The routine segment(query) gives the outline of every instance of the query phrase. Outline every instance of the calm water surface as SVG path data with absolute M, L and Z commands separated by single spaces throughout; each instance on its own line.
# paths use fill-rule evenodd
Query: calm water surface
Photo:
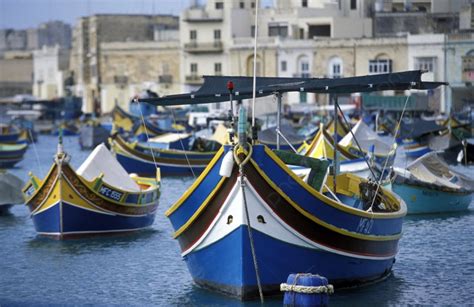
M 197 305 L 243 305 L 239 301 L 205 291 L 194 286 L 185 264 L 181 259 L 178 244 L 171 236 L 173 230 L 164 213 L 178 198 L 192 182 L 192 178 L 164 178 L 160 207 L 153 227 L 149 230 L 133 234 L 102 238 L 60 241 L 37 237 L 26 206 L 15 206 L 10 216 L 0 218 L 0 305 L 138 305 L 142 306 Z M 351 291 L 337 291 L 330 299 L 331 305 L 369 305 L 430 304 L 465 304 L 474 302 L 474 241 L 472 237 L 474 226 L 474 211 L 470 210 L 464 213 L 407 217 L 404 226 L 404 234 L 400 244 L 400 251 L 391 277 L 378 284 Z M 49 169 L 56 146 L 56 138 L 41 136 L 36 146 L 37 154 L 31 145 L 25 159 L 12 172 L 26 181 L 30 170 L 43 177 Z M 65 149 L 72 155 L 72 165 L 78 167 L 90 152 L 80 150 L 77 137 L 65 137 Z M 282 299 L 267 300 L 267 305 L 281 305 Z M 474 176 L 474 168 L 457 168 Z M 244 305 L 260 305 L 257 301 Z

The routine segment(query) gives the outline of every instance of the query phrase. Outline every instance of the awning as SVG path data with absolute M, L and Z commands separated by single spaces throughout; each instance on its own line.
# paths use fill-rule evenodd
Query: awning
M 388 90 L 400 90 L 413 89 L 426 90 L 435 88 L 446 83 L 438 82 L 421 82 L 421 71 L 408 71 L 404 72 L 334 79 L 324 78 L 290 78 L 256 77 L 256 97 L 261 97 L 271 95 L 276 93 L 297 92 L 323 93 L 330 94 L 346 94 L 360 92 L 370 92 Z M 162 106 L 176 105 L 199 104 L 221 102 L 229 100 L 229 91 L 227 88 L 227 82 L 232 81 L 234 85 L 233 100 L 247 99 L 252 98 L 253 90 L 253 77 L 225 76 L 204 76 L 204 84 L 196 91 L 191 93 L 165 96 L 158 98 L 139 98 L 138 101 Z

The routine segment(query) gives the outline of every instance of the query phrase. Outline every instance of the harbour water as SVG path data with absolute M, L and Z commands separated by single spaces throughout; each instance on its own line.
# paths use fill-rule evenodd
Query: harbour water
M 142 306 L 199 305 L 259 305 L 258 301 L 245 303 L 200 289 L 193 284 L 185 263 L 181 260 L 178 243 L 171 236 L 173 230 L 164 213 L 178 198 L 192 182 L 194 178 L 164 178 L 162 182 L 162 193 L 159 210 L 152 229 L 138 233 L 108 237 L 63 241 L 58 241 L 37 237 L 26 206 L 16 206 L 11 210 L 12 215 L 0 218 L 0 305 L 138 305 Z M 474 299 L 474 257 L 474 204 L 467 212 L 453 214 L 410 216 L 405 219 L 403 237 L 400 243 L 400 251 L 391 276 L 384 281 L 374 285 L 352 290 L 338 291 L 330 298 L 330 305 L 364 305 L 449 304 L 455 305 L 472 303 Z M 25 181 L 30 170 L 40 177 L 44 176 L 50 167 L 57 142 L 57 137 L 41 136 L 36 146 L 30 146 L 24 160 L 11 171 Z M 66 151 L 72 155 L 72 166 L 78 167 L 90 152 L 80 150 L 77 137 L 65 137 L 64 144 Z M 267 305 L 281 306 L 282 298 L 267 299 Z M 465 173 L 474 176 L 474 167 L 457 167 Z M 398 163 L 403 163 L 399 154 Z

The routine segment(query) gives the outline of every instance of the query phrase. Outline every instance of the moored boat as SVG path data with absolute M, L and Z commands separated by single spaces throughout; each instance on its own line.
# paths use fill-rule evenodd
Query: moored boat
M 21 188 L 24 184 L 21 179 L 10 173 L 4 170 L 0 170 L 0 216 L 8 214 L 9 210 L 13 205 L 22 204 L 24 201 L 23 196 L 21 192 Z
M 28 145 L 24 143 L 22 144 L 1 144 L 0 142 L 0 169 L 3 168 L 11 168 L 16 164 L 22 160 L 27 149 Z
M 329 162 L 280 151 L 278 155 L 254 138 L 256 134 L 252 132 L 252 145 L 245 134 L 247 118 L 245 110 L 241 105 L 239 112 L 238 144 L 234 143 L 221 149 L 194 183 L 166 213 L 175 230 L 174 236 L 180 244 L 182 255 L 194 280 L 198 285 L 241 298 L 246 299 L 279 293 L 280 285 L 290 273 L 298 272 L 324 275 L 337 287 L 358 285 L 379 280 L 389 275 L 397 253 L 406 207 L 404 202 L 375 182 L 364 180 L 351 174 L 327 176 Z M 191 94 L 175 95 L 143 100 L 157 105 L 190 104 L 221 102 L 225 96 L 236 100 L 275 94 L 278 98 L 283 93 L 291 91 L 334 94 L 395 89 L 432 89 L 442 83 L 421 83 L 421 71 L 399 73 L 336 79 L 261 78 L 204 76 L 204 83 L 201 88 Z M 286 164 L 311 167 L 311 172 L 303 178 L 296 175 Z M 377 140 L 366 138 L 365 142 L 375 144 L 375 155 L 385 148 L 390 157 L 394 154 L 392 146 L 378 146 Z M 337 111 L 337 97 L 333 104 Z
M 393 166 L 396 153 L 396 144 L 389 144 L 373 131 L 361 119 L 351 130 L 351 133 L 349 133 L 339 142 L 339 146 L 349 152 L 359 157 L 370 157 L 371 162 L 376 170 L 380 172 L 384 171 L 383 178 L 388 174 L 386 170 Z
M 79 136 L 79 143 L 82 149 L 93 149 L 98 145 L 102 143 L 107 143 L 109 135 L 109 130 L 102 126 L 99 121 L 95 120 L 90 120 L 82 125 L 79 130 L 80 135 Z
M 206 143 L 204 140 L 204 146 L 199 146 L 200 141 L 194 143 L 195 147 L 190 150 L 164 149 L 147 147 L 137 142 L 127 142 L 123 137 L 118 134 L 114 134 L 109 140 L 111 148 L 115 154 L 117 159 L 127 172 L 139 174 L 145 176 L 153 175 L 154 170 L 157 166 L 160 168 L 162 175 L 192 175 L 202 172 L 214 155 L 219 146 L 213 142 L 210 150 L 206 149 Z
M 31 216 L 38 234 L 53 237 L 60 239 L 81 236 L 135 231 L 149 227 L 154 221 L 160 190 L 159 178 L 142 178 L 129 176 L 102 143 L 96 148 L 76 171 L 69 164 L 70 156 L 63 151 L 60 145 L 53 164 L 46 177 L 42 180 L 31 174 L 30 179 L 23 189 L 27 205 L 31 212 Z
M 402 198 L 407 203 L 407 209 L 409 214 L 435 213 L 458 211 L 466 210 L 470 204 L 474 190 L 474 180 L 452 169 L 441 159 L 437 153 L 433 152 L 426 154 L 409 164 L 406 169 L 395 169 L 395 177 L 392 183 L 392 190 Z
M 320 159 L 326 159 L 332 162 L 335 154 L 334 145 L 334 141 L 330 134 L 327 132 L 321 124 L 318 132 L 309 145 L 307 145 L 305 149 L 301 148 L 304 152 L 302 152 L 305 156 Z M 358 156 L 348 151 L 337 143 L 337 148 L 339 163 L 339 170 L 343 173 L 347 172 L 354 173 L 359 173 L 368 171 L 368 162 L 366 162 L 366 157 L 362 156 Z

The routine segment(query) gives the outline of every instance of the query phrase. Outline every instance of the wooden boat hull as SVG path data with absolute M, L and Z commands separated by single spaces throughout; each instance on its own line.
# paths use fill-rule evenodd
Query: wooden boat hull
M 337 203 L 311 188 L 295 175 L 268 148 L 257 144 L 253 149 L 252 159 L 245 167 L 245 198 L 248 204 L 250 227 L 247 221 L 238 169 L 235 165 L 230 178 L 220 177 L 219 170 L 226 150 L 221 149 L 211 163 L 180 200 L 167 211 L 167 215 L 176 231 L 174 235 L 180 244 L 183 257 L 195 282 L 204 287 L 243 299 L 251 299 L 258 295 L 256 278 L 248 233 L 249 226 L 252 231 L 260 277 L 265 295 L 279 294 L 279 284 L 284 282 L 290 273 L 303 272 L 323 275 L 338 286 L 352 286 L 382 278 L 390 273 L 398 248 L 398 242 L 406 209 L 401 205 L 400 210 L 392 214 L 370 213 Z
M 11 144 L 0 144 L 0 168 L 10 168 L 14 167 L 17 163 L 24 159 L 23 158 L 28 146 L 25 144 L 17 145 Z
M 403 145 L 404 151 L 406 156 L 412 158 L 416 158 L 420 157 L 429 152 L 431 152 L 431 150 L 428 145 L 429 144 L 422 143 L 415 141 L 411 141 L 405 140 L 403 141 Z
M 132 148 L 129 143 L 125 142 L 122 138 L 117 136 L 113 138 L 110 142 L 117 159 L 127 172 L 134 173 L 145 176 L 153 176 L 156 171 L 156 167 L 159 167 L 162 175 L 189 175 L 198 174 L 202 172 L 212 158 L 214 154 L 213 152 L 207 153 L 203 153 L 188 151 L 167 150 L 161 149 L 154 149 L 155 157 L 152 156 L 148 149 L 141 148 L 139 149 Z
M 134 231 L 150 227 L 154 220 L 158 203 L 159 192 L 157 190 L 141 196 L 119 190 L 99 181 L 88 182 L 76 175 L 68 164 L 55 165 L 41 184 L 37 183 L 38 179 L 32 178 L 23 191 L 27 198 L 26 205 L 29 207 L 35 228 L 38 234 L 53 237 L 60 239 L 72 237 Z
M 467 210 L 472 200 L 472 193 L 463 193 L 445 192 L 440 190 L 398 182 L 396 180 L 392 184 L 392 190 L 404 200 L 407 206 L 407 214 L 421 214 L 438 213 L 462 211 Z

